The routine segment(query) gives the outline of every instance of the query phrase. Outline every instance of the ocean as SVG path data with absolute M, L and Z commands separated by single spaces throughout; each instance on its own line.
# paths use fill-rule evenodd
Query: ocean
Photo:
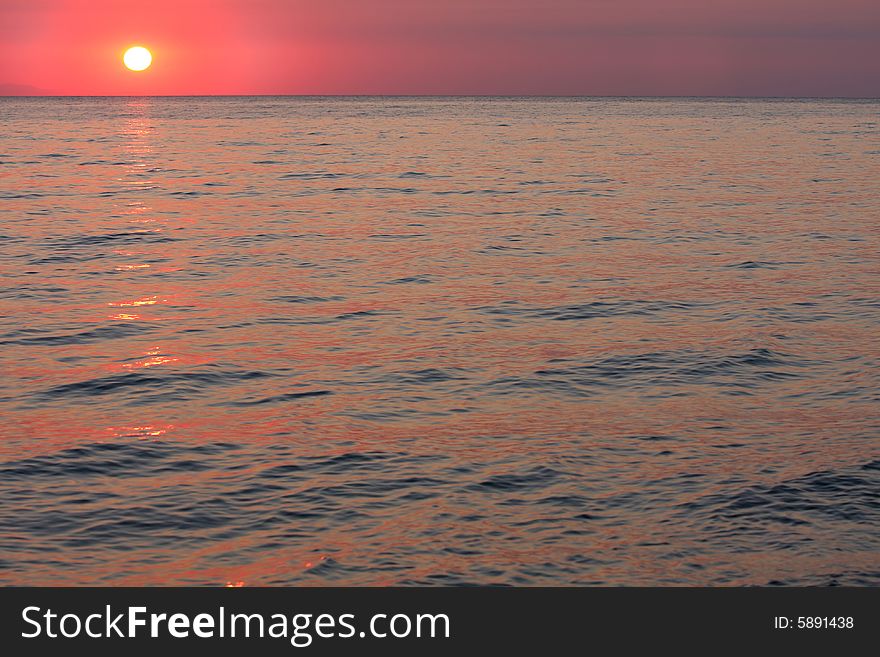
M 880 585 L 880 102 L 838 100 L 220 97 L 216 98 L 0 98 L 0 583 L 24 585 Z

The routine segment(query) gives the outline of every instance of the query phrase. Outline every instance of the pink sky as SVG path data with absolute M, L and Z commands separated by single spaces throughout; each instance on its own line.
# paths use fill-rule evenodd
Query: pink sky
M 72 95 L 133 94 L 453 94 L 880 96 L 880 0 L 143 0 L 0 0 L 0 94 L 41 92 Z M 136 74 L 122 68 L 121 52 L 136 43 L 152 49 L 155 63 L 147 72 Z

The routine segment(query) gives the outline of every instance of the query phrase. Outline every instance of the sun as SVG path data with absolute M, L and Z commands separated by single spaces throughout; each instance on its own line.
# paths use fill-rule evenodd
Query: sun
M 123 58 L 123 62 L 127 68 L 133 71 L 142 71 L 147 69 L 152 63 L 152 56 L 150 52 L 147 48 L 140 46 L 133 46 L 126 51 Z

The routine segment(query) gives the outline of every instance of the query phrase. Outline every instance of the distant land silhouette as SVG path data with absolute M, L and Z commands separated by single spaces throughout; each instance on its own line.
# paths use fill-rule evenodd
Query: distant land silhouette
M 30 85 L 10 83 L 0 83 L 0 96 L 19 96 L 42 95 L 51 95 L 51 91 Z

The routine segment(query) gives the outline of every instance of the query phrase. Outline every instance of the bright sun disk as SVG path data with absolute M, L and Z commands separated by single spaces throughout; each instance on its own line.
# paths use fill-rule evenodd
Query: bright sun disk
M 123 59 L 125 66 L 129 69 L 135 71 L 142 71 L 148 68 L 151 64 L 152 60 L 152 56 L 149 50 L 141 46 L 135 46 L 128 49 L 125 53 Z

